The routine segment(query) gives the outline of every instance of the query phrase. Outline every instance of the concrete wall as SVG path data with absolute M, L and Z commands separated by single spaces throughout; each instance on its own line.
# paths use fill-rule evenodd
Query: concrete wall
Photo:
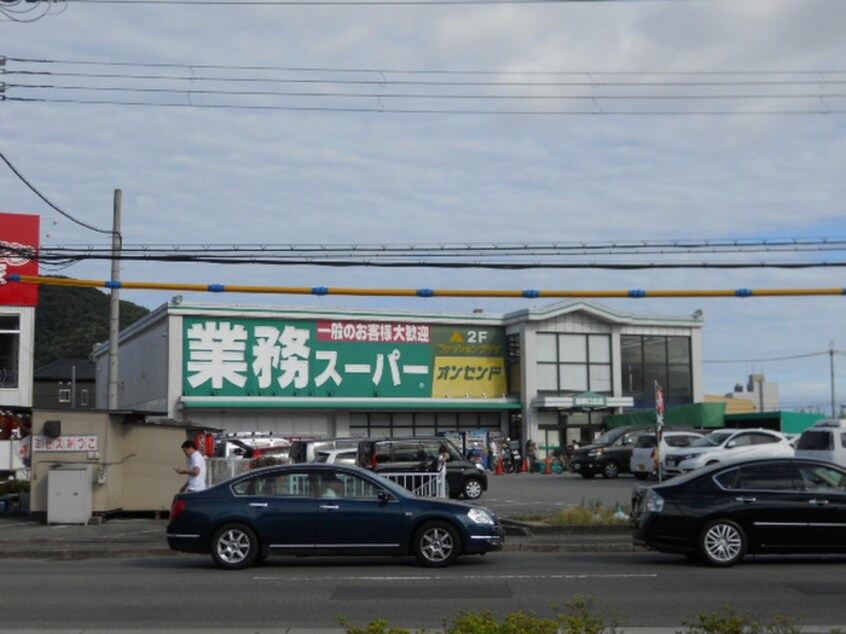
M 173 467 L 186 467 L 186 460 L 179 446 L 183 441 L 194 436 L 197 431 L 175 423 L 132 422 L 125 414 L 100 411 L 33 410 L 33 436 L 43 436 L 45 420 L 61 420 L 61 437 L 97 435 L 97 451 L 32 451 L 32 465 L 31 512 L 38 515 L 46 514 L 48 503 L 48 481 L 52 467 L 57 465 L 78 464 L 90 465 L 94 515 L 115 512 L 156 512 L 169 510 L 173 496 L 185 481 L 185 476 L 176 474 Z

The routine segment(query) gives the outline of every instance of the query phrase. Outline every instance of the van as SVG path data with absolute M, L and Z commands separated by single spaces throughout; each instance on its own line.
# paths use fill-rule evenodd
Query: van
M 488 487 L 487 475 L 481 465 L 465 458 L 446 437 L 390 437 L 361 439 L 358 445 L 357 465 L 377 473 L 394 472 L 429 472 L 438 470 L 440 447 L 446 447 L 448 458 L 445 463 L 447 485 L 450 497 L 455 498 L 463 495 L 466 499 L 478 499 Z
M 846 467 L 846 419 L 824 419 L 817 422 L 811 427 L 802 432 L 798 440 L 795 453 L 796 457 L 820 459 Z
M 358 443 L 362 438 L 352 437 L 339 437 L 335 438 L 327 438 L 305 439 L 294 440 L 291 444 L 289 452 L 289 458 L 291 463 L 307 463 L 314 462 L 322 451 L 329 451 L 339 449 L 346 449 L 357 450 Z

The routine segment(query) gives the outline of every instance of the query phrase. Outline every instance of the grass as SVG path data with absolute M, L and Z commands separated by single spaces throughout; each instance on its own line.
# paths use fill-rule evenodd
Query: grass
M 579 506 L 565 508 L 551 514 L 519 515 L 513 516 L 509 519 L 530 523 L 536 523 L 548 525 L 611 526 L 628 524 L 629 509 L 625 508 L 618 504 L 611 508 L 606 508 L 597 500 L 587 501 L 583 499 Z

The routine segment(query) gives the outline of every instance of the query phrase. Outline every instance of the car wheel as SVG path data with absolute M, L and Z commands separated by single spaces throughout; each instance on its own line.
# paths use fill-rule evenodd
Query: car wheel
M 636 479 L 639 480 L 647 480 L 650 474 L 641 472 L 634 472 L 633 474 Z
M 720 567 L 729 567 L 741 560 L 745 554 L 747 547 L 747 538 L 742 528 L 733 521 L 726 519 L 719 519 L 710 522 L 702 529 L 699 539 L 699 555 L 704 562 L 710 565 Z
M 464 496 L 468 499 L 474 500 L 480 498 L 483 492 L 482 482 L 477 478 L 469 478 L 465 481 L 463 490 Z
M 619 474 L 619 466 L 614 460 L 609 460 L 603 464 L 602 469 L 602 474 L 604 478 L 608 479 L 612 479 L 616 478 Z
M 259 556 L 259 543 L 255 532 L 247 526 L 240 524 L 229 524 L 223 526 L 216 531 L 212 537 L 211 554 L 214 561 L 219 567 L 226 569 L 243 569 L 253 564 Z
M 458 534 L 450 524 L 443 522 L 430 522 L 421 527 L 416 533 L 412 545 L 414 556 L 421 565 L 429 567 L 444 567 L 453 563 L 459 555 L 460 545 Z

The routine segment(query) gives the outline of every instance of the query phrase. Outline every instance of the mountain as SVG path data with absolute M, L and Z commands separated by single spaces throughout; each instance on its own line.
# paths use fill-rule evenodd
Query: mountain
M 59 359 L 87 359 L 96 343 L 107 341 L 109 336 L 110 308 L 110 296 L 97 288 L 42 285 L 39 291 L 39 305 L 36 309 L 34 367 L 38 369 Z M 125 328 L 150 312 L 148 309 L 127 301 L 120 301 L 120 329 Z

